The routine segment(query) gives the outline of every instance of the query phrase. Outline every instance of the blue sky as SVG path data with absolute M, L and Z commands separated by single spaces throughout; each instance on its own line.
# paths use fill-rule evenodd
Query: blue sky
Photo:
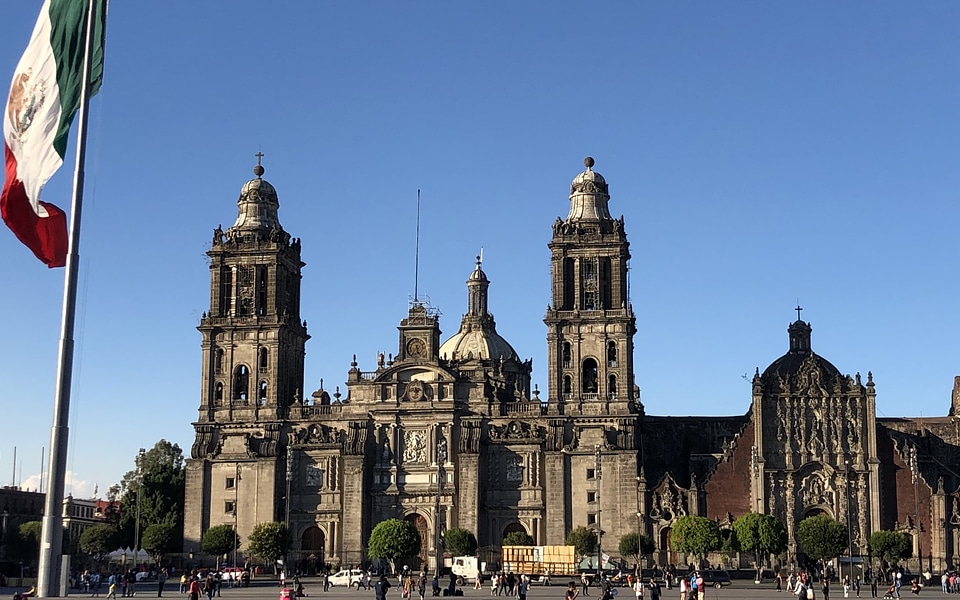
M 199 316 L 210 304 L 205 253 L 215 226 L 233 224 L 238 194 L 262 150 L 267 178 L 280 193 L 282 224 L 304 242 L 303 317 L 309 323 L 305 391 L 342 384 L 354 353 L 363 369 L 374 369 L 377 351 L 397 352 L 397 327 L 414 289 L 414 238 L 417 190 L 422 190 L 419 290 L 441 311 L 444 338 L 455 333 L 466 304 L 465 281 L 481 246 L 498 330 L 524 358 L 533 358 L 535 383 L 547 390 L 544 312 L 549 299 L 549 241 L 554 218 L 567 215 L 569 184 L 589 154 L 611 186 L 610 212 L 624 216 L 631 245 L 631 295 L 637 318 L 635 371 L 648 414 L 742 415 L 750 405 L 749 376 L 783 354 L 798 299 L 814 329 L 812 347 L 846 373 L 874 371 L 879 416 L 946 415 L 954 375 L 960 374 L 957 257 L 960 119 L 960 4 L 953 2 L 304 2 L 170 2 L 117 2 L 111 5 L 104 86 L 93 104 L 88 185 L 82 236 L 77 350 L 69 449 L 73 494 L 101 493 L 132 467 L 137 448 L 166 437 L 189 452 L 200 394 Z M 0 231 L 2 340 L 0 347 L 0 412 L 9 420 L 0 449 L 0 482 L 36 487 L 42 447 L 49 445 L 63 270 L 48 271 L 4 229 Z M 37 0 L 7 5 L 0 45 L 0 73 L 12 74 L 40 8 Z M 67 207 L 73 155 L 43 193 L 46 200 Z

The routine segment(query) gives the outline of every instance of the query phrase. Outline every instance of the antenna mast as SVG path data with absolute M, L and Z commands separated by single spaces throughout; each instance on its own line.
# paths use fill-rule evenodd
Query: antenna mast
M 418 189 L 417 202 L 416 229 L 415 263 L 415 280 L 414 303 L 418 302 L 418 281 L 419 259 L 419 239 L 420 217 L 420 189 Z

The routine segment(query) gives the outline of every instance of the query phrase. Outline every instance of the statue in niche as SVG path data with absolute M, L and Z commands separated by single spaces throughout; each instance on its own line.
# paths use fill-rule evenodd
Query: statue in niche
M 523 459 L 519 456 L 511 456 L 506 459 L 505 470 L 505 480 L 513 482 L 522 482 L 523 478 Z
M 403 459 L 405 463 L 422 463 L 426 461 L 426 448 L 425 433 L 422 431 L 406 431 L 404 435 L 404 446 Z
M 323 489 L 324 470 L 316 465 L 308 465 L 306 468 L 306 485 L 310 487 L 315 487 L 319 489 Z

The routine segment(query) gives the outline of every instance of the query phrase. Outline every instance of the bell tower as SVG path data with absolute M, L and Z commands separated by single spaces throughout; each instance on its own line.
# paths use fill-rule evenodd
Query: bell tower
M 628 278 L 629 244 L 626 237 L 623 218 L 613 220 L 608 209 L 609 193 L 604 177 L 593 170 L 594 160 L 589 157 L 583 161 L 587 169 L 575 178 L 571 185 L 569 215 L 564 219 L 557 218 L 549 246 L 552 257 L 552 299 L 544 320 L 548 328 L 549 394 L 550 402 L 559 402 L 568 413 L 612 415 L 637 413 L 633 366 L 633 337 L 636 331 L 634 316 L 628 295 Z
M 210 310 L 203 317 L 198 330 L 202 333 L 203 387 L 201 394 L 200 421 L 226 422 L 284 418 L 287 406 L 302 396 L 305 344 L 308 336 L 305 323 L 300 320 L 301 251 L 300 240 L 285 232 L 278 219 L 279 202 L 275 188 L 261 177 L 265 170 L 259 163 L 254 169 L 256 177 L 243 185 L 238 202 L 238 216 L 234 225 L 225 231 L 218 227 L 214 232 L 210 256 Z

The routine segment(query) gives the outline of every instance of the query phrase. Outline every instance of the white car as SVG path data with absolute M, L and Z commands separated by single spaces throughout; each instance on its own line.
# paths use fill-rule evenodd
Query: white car
M 330 576 L 329 581 L 330 585 L 337 586 L 351 587 L 355 586 L 359 587 L 362 581 L 364 575 L 362 570 L 356 569 L 351 569 L 349 570 L 342 570 Z

